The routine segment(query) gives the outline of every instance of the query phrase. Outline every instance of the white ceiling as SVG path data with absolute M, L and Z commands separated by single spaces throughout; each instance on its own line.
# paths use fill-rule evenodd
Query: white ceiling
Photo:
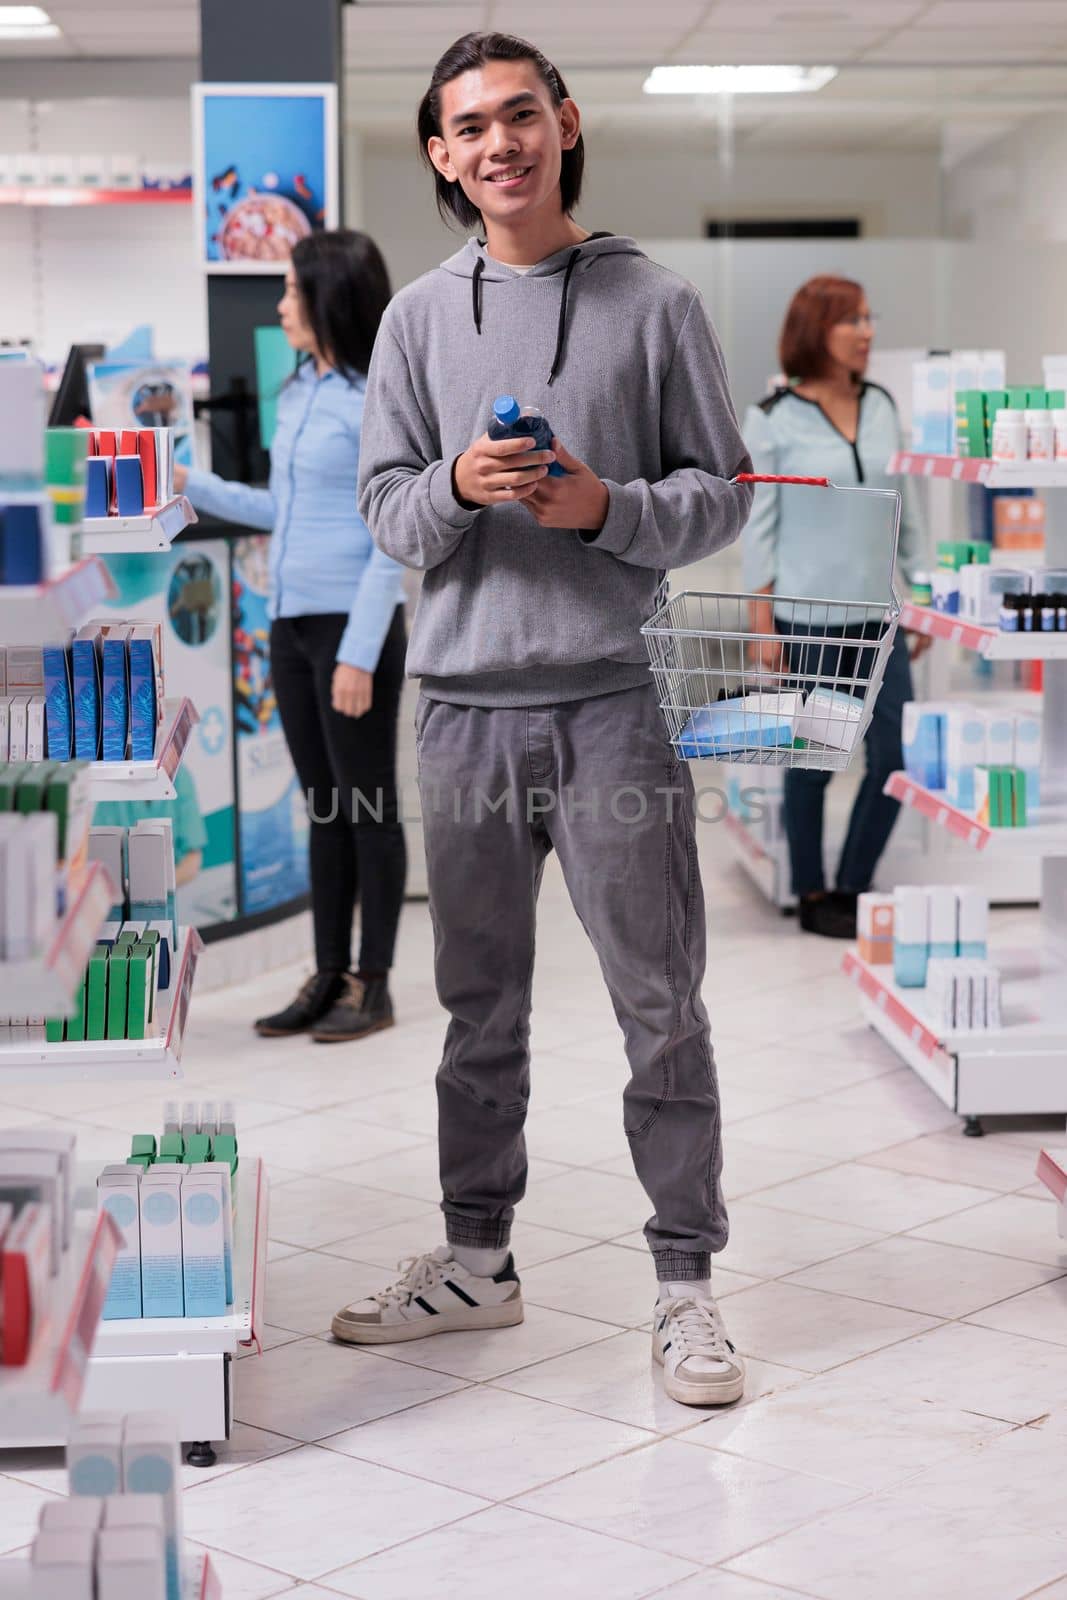
M 1067 0 L 614 0 L 360 0 L 344 10 L 349 119 L 374 139 L 409 131 L 413 110 L 435 58 L 462 32 L 487 27 L 531 35 L 560 67 L 592 130 L 676 137 L 682 128 L 715 123 L 716 108 L 679 97 L 642 97 L 641 85 L 648 68 L 658 62 L 774 62 L 834 64 L 841 68 L 838 79 L 814 96 L 743 97 L 735 103 L 737 138 L 756 147 L 929 149 L 949 142 L 956 149 L 1047 109 L 1062 109 L 1067 82 Z M 198 0 L 43 0 L 62 37 L 37 43 L 0 42 L 0 58 L 31 55 L 65 58 L 195 58 L 199 49 Z

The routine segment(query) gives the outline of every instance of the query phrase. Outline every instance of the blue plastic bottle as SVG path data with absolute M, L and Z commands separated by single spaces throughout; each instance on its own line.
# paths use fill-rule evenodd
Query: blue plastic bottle
M 528 435 L 531 440 L 531 450 L 552 450 L 553 430 L 537 407 L 520 408 L 516 399 L 510 395 L 501 395 L 493 402 L 493 419 L 488 430 L 489 437 L 495 441 Z M 548 468 L 548 476 L 561 477 L 567 474 L 558 461 L 553 461 Z

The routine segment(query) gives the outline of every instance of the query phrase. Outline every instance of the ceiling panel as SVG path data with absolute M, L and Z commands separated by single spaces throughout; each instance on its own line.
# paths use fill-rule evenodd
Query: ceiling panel
M 417 35 L 424 30 L 452 33 L 453 38 L 485 26 L 487 7 L 483 0 L 461 5 L 433 5 L 425 3 L 401 7 L 346 7 L 343 16 L 346 43 L 370 37 L 402 38 Z
M 1007 10 L 996 0 L 934 0 L 923 13 L 918 26 L 932 28 L 985 27 L 1007 37 L 1020 28 L 1043 26 L 1059 31 L 1067 25 L 1064 0 L 1008 0 Z
M 690 36 L 682 52 L 690 62 L 719 64 L 770 63 L 806 64 L 835 64 L 856 58 L 885 39 L 884 31 L 865 29 L 838 30 L 810 29 L 767 33 L 719 30 L 704 28 Z
M 974 28 L 956 31 L 932 30 L 901 31 L 885 42 L 866 51 L 862 59 L 876 61 L 966 63 L 980 61 L 993 65 L 1018 61 L 1036 64 L 1042 61 L 1067 59 L 1067 28 L 1053 41 L 1043 32 L 1035 35 L 1032 30 L 999 27 L 986 30 Z
M 708 13 L 708 25 L 751 30 L 842 27 L 860 26 L 881 29 L 908 23 L 925 9 L 926 0 L 855 0 L 850 3 L 821 0 L 717 0 Z

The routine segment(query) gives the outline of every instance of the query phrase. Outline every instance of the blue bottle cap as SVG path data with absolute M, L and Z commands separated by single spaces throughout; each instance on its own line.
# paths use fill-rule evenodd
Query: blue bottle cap
M 511 425 L 519 419 L 520 413 L 520 407 L 515 397 L 508 395 L 501 395 L 493 402 L 493 412 L 497 421 L 504 425 Z

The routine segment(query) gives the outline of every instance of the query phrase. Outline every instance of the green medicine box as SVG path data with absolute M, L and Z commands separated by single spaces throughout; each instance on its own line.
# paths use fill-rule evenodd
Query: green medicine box
M 148 1134 L 137 1134 L 132 1137 L 131 1144 L 131 1157 L 146 1157 L 150 1160 L 155 1158 L 157 1150 L 157 1143 L 154 1135 Z
M 158 1160 L 182 1161 L 184 1157 L 184 1142 L 181 1133 L 165 1133 L 160 1140 Z
M 1011 791 L 1010 822 L 1013 827 L 1024 827 L 1028 825 L 1027 808 L 1027 788 L 1025 771 L 1018 768 L 1010 768 L 1009 772 Z
M 98 945 L 90 957 L 87 976 L 86 1040 L 103 1040 L 106 1036 L 108 988 L 108 951 L 106 946 Z
M 211 1142 L 211 1159 L 215 1161 L 224 1161 L 228 1163 L 232 1174 L 236 1173 L 238 1166 L 238 1155 L 236 1138 L 232 1135 L 216 1134 Z
M 25 762 L 5 763 L 0 769 L 0 812 L 8 812 L 14 810 L 19 781 L 31 771 L 30 764 Z
M 21 814 L 29 815 L 44 809 L 47 784 L 55 768 L 47 763 L 32 762 L 28 764 L 26 771 L 19 781 L 15 796 L 14 809 Z
M 86 974 L 83 974 L 82 979 L 74 996 L 74 1010 L 70 1017 L 66 1019 L 66 1042 L 84 1042 L 86 1035 Z
M 126 1035 L 128 983 L 128 949 L 116 945 L 111 949 L 108 967 L 107 1037 L 111 1039 L 124 1039 Z
M 45 1037 L 46 1043 L 54 1044 L 64 1042 L 64 1018 L 51 1018 L 45 1020 Z
M 152 1164 L 151 1158 L 147 1155 L 134 1155 L 129 1156 L 126 1160 L 126 1164 L 138 1168 L 143 1171 L 148 1171 Z
M 140 944 L 122 947 L 128 950 L 128 985 L 126 1037 L 132 1039 L 144 1039 L 147 1035 L 151 1011 L 152 954 L 148 946 Z
M 185 1137 L 185 1160 L 188 1164 L 205 1163 L 211 1159 L 211 1140 L 209 1135 L 203 1134 L 195 1134 Z

